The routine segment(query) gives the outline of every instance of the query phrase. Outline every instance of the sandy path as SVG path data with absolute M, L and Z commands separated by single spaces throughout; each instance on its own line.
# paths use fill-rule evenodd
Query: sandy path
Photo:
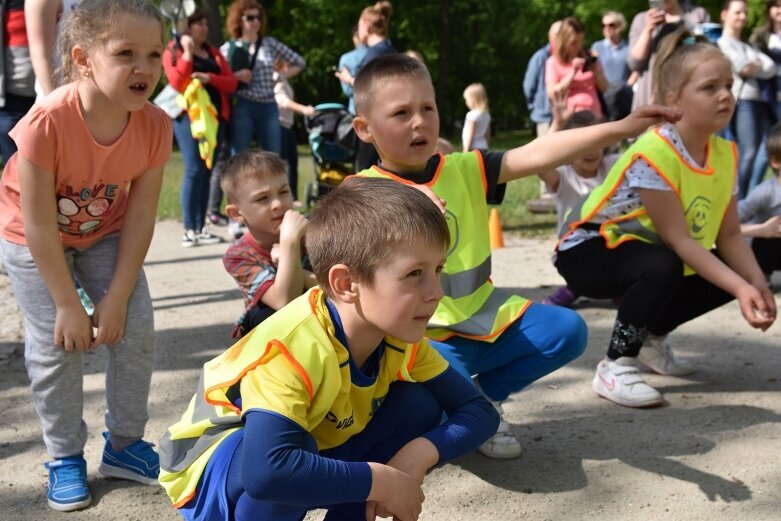
M 682 354 L 691 357 L 701 369 L 688 379 L 649 376 L 649 382 L 663 390 L 669 405 L 652 410 L 630 410 L 599 400 L 589 388 L 594 366 L 603 354 L 614 315 L 611 308 L 594 302 L 579 308 L 590 327 L 590 344 L 582 358 L 514 397 L 505 407 L 513 429 L 524 445 L 524 455 L 518 460 L 500 463 L 473 453 L 434 471 L 427 479 L 423 521 L 532 519 L 667 520 L 768 520 L 781 518 L 781 325 L 762 335 L 745 326 L 734 303 L 682 327 L 672 339 Z M 103 355 L 100 351 L 86 356 L 85 417 L 91 430 L 86 452 L 94 504 L 90 509 L 67 515 L 55 513 L 45 506 L 46 473 L 41 464 L 47 458 L 31 403 L 22 358 L 17 354 L 21 328 L 5 276 L 0 281 L 0 415 L 4 420 L 0 425 L 0 520 L 157 520 L 178 519 L 160 489 L 104 479 L 96 473 L 100 458 L 103 409 Z M 182 249 L 178 222 L 160 222 L 146 265 L 156 311 L 158 350 L 150 408 L 149 439 L 156 439 L 181 414 L 194 388 L 200 364 L 230 345 L 229 330 L 241 307 L 239 294 L 219 261 L 226 245 Z M 494 282 L 538 299 L 560 280 L 548 259 L 552 240 L 516 239 L 494 255 Z

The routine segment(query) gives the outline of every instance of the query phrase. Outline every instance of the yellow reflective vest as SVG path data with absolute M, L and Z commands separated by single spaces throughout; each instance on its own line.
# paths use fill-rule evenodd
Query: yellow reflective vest
M 488 209 L 486 199 L 487 183 L 482 155 L 476 151 L 465 153 L 455 153 L 440 157 L 439 166 L 432 179 L 426 184 L 437 196 L 446 201 L 446 217 L 451 237 L 451 245 L 441 277 L 442 287 L 445 294 L 429 324 L 427 336 L 434 340 L 443 340 L 456 335 L 492 343 L 506 328 L 520 317 L 531 302 L 520 296 L 494 286 L 491 281 L 491 254 L 488 230 Z M 414 183 L 375 166 L 357 174 L 369 177 L 385 177 L 407 184 Z
M 613 195 L 621 185 L 628 170 L 636 159 L 644 159 L 665 181 L 680 200 L 691 237 L 708 250 L 713 248 L 725 213 L 733 195 L 737 165 L 737 155 L 735 144 L 714 135 L 710 137 L 707 147 L 705 168 L 690 164 L 682 158 L 674 146 L 656 129 L 643 135 L 621 157 L 612 168 L 604 182 L 594 190 L 570 212 L 561 231 L 561 241 L 586 222 L 599 226 L 599 233 L 604 239 L 608 248 L 612 249 L 629 240 L 639 240 L 654 244 L 663 244 L 646 208 L 642 206 L 624 215 L 603 221 L 593 219 L 609 204 Z M 684 271 L 687 276 L 695 272 L 691 267 L 685 266 Z
M 424 382 L 441 374 L 448 368 L 447 362 L 424 339 L 413 345 L 387 336 L 376 379 L 371 385 L 356 385 L 352 383 L 348 349 L 337 340 L 322 290 L 313 288 L 280 310 L 221 355 L 204 364 L 195 394 L 181 419 L 167 430 L 160 443 L 160 482 L 176 508 L 181 507 L 194 497 L 198 483 L 214 452 L 227 436 L 243 426 L 242 414 L 253 409 L 271 412 L 290 419 L 311 434 L 321 451 L 340 445 L 365 429 L 375 411 L 383 402 L 393 381 Z M 237 406 L 239 396 L 241 408 Z
M 179 105 L 187 111 L 190 122 L 191 134 L 198 143 L 199 154 L 208 169 L 212 168 L 214 154 L 216 149 L 219 124 L 218 114 L 205 88 L 198 79 L 192 79 L 183 93 L 178 99 Z

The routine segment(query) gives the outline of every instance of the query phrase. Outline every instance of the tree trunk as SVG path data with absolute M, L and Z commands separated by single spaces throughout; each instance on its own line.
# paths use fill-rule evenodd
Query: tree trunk
M 223 31 L 223 25 L 220 13 L 220 4 L 219 0 L 202 0 L 202 9 L 207 16 L 209 28 L 209 43 L 215 46 L 219 46 L 224 42 Z
M 436 89 L 438 108 L 440 115 L 445 114 L 449 114 L 447 99 L 448 99 L 447 82 L 450 54 L 450 20 L 449 20 L 451 4 L 451 0 L 440 0 L 440 27 L 439 48 L 438 79 Z M 450 120 L 446 124 L 450 125 Z

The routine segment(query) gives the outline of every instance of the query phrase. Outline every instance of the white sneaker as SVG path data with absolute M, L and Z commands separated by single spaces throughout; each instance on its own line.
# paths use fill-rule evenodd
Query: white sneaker
M 638 359 L 655 373 L 673 376 L 683 376 L 692 373 L 695 369 L 693 365 L 687 360 L 677 358 L 670 347 L 666 342 L 666 336 L 657 336 L 649 335 L 639 352 Z
M 204 230 L 194 232 L 198 244 L 205 244 L 207 245 L 212 244 L 216 244 L 224 242 L 224 239 L 221 237 Z
M 598 364 L 592 386 L 599 395 L 618 404 L 629 407 L 648 407 L 663 403 L 663 399 L 660 393 L 646 383 L 640 375 L 638 369 L 638 362 L 636 358 L 622 357 L 614 361 L 606 359 Z
M 496 433 L 484 443 L 478 447 L 478 451 L 489 458 L 498 459 L 511 459 L 519 457 L 522 453 L 522 449 L 520 444 L 516 437 L 509 431 L 509 425 L 503 420 L 503 410 L 500 402 L 489 400 L 499 414 L 500 418 L 499 426 Z
M 195 230 L 186 230 L 182 238 L 182 247 L 192 247 L 198 245 L 198 240 L 194 231 Z

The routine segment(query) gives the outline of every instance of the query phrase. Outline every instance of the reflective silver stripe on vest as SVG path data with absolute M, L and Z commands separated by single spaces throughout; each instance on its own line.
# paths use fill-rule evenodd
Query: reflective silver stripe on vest
M 478 310 L 469 318 L 459 323 L 450 325 L 438 324 L 432 321 L 429 325 L 429 329 L 443 328 L 456 333 L 474 336 L 483 336 L 491 334 L 498 310 L 513 294 L 506 290 L 494 287 L 491 293 L 484 303 L 482 307 Z
M 653 244 L 662 245 L 662 242 L 659 236 L 655 233 L 642 225 L 638 219 L 624 221 L 615 223 L 619 230 L 624 234 L 631 234 L 644 239 Z
M 191 420 L 192 424 L 208 419 L 214 426 L 206 429 L 199 437 L 173 440 L 169 429 L 161 439 L 159 452 L 161 468 L 168 472 L 179 472 L 185 469 L 191 464 L 219 438 L 225 431 L 241 425 L 241 417 L 233 416 L 217 416 L 213 406 L 207 403 L 204 398 L 204 375 L 202 370 L 198 385 L 197 396 Z
M 453 274 L 441 273 L 440 283 L 444 294 L 454 299 L 456 299 L 471 295 L 481 287 L 485 282 L 489 280 L 491 273 L 491 255 L 487 255 L 489 256 L 478 266 L 474 268 Z

